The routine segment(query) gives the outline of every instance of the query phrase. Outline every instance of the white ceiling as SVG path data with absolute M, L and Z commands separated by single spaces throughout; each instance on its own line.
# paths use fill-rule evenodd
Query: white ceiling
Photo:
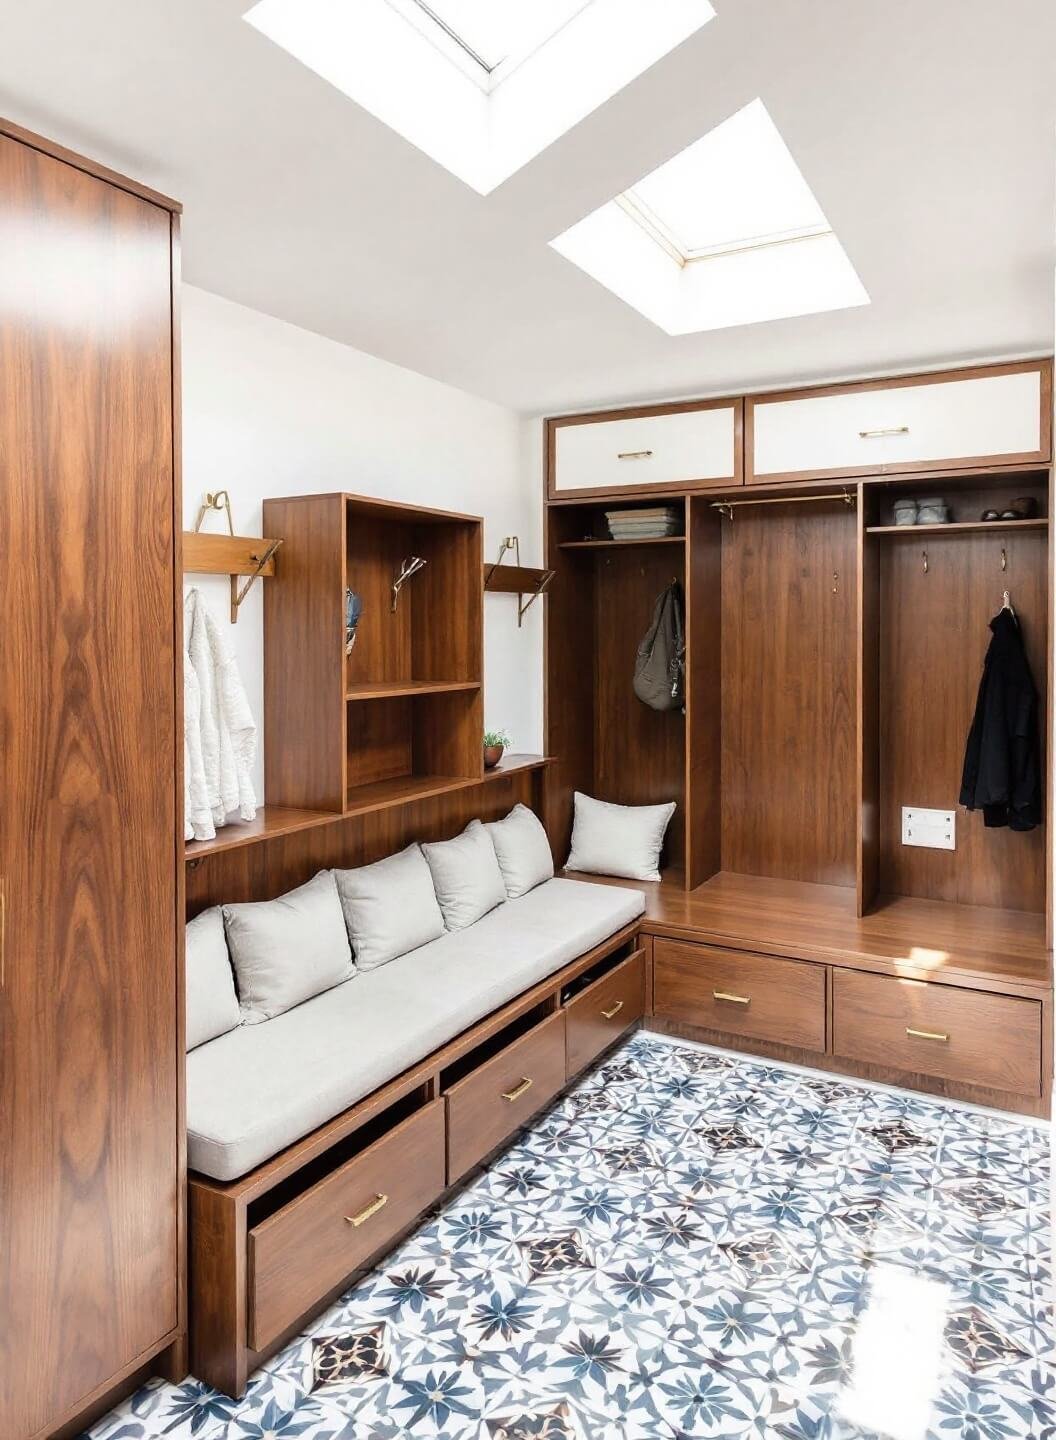
M 488 197 L 480 197 L 242 22 L 247 0 L 0 0 L 0 112 L 173 194 L 184 201 L 184 276 L 195 284 L 530 414 L 648 398 L 726 392 L 1052 350 L 1056 141 L 1056 4 L 1042 0 L 715 0 L 717 18 Z M 758 95 L 762 97 L 873 300 L 866 308 L 670 338 L 549 248 L 548 241 Z

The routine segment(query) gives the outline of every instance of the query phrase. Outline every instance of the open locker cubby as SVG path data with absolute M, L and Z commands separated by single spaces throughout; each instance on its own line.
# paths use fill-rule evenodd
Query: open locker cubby
M 1046 908 L 1047 820 L 1030 832 L 985 827 L 982 814 L 958 808 L 963 759 L 990 636 L 989 621 L 1002 607 L 1005 591 L 1017 616 L 1038 694 L 1043 774 L 1048 726 L 1050 589 L 1047 472 L 1039 471 L 921 484 L 880 484 L 863 486 L 862 702 L 860 913 L 869 913 L 882 896 L 906 896 L 995 909 L 1044 913 Z M 956 848 L 950 851 L 902 844 L 903 806 L 956 810 Z M 892 526 L 893 504 L 900 495 L 942 495 L 951 508 L 949 526 Z M 1037 514 L 1031 519 L 981 521 L 981 514 L 1025 495 L 1035 498 Z
M 482 530 L 480 518 L 337 493 L 265 501 L 264 518 L 284 540 L 281 580 L 265 598 L 265 784 L 269 804 L 354 814 L 439 794 L 483 777 L 482 614 Z M 358 594 L 362 606 L 353 646 L 346 655 L 345 590 Z M 394 605 L 393 586 L 404 562 L 414 556 L 426 563 L 401 586 Z

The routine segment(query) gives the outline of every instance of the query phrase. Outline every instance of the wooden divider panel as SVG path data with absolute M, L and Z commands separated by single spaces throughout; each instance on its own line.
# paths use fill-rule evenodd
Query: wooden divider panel
M 831 502 L 740 509 L 724 524 L 722 563 L 722 863 L 725 871 L 853 886 L 856 874 L 856 522 L 852 509 Z

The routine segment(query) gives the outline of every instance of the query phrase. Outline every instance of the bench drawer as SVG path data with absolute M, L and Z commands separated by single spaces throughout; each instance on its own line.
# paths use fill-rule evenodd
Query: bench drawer
M 444 1107 L 440 1099 L 434 1100 L 248 1233 L 249 1300 L 248 1341 L 251 1348 L 260 1350 L 414 1221 L 445 1190 Z
M 894 472 L 941 467 L 968 467 L 1002 459 L 1008 462 L 1047 460 L 1049 442 L 1044 421 L 1046 372 L 1040 361 L 982 374 L 949 375 L 935 381 L 922 376 L 900 382 L 861 383 L 798 396 L 760 397 L 749 406 L 753 445 L 753 470 L 748 483 L 809 476 Z
M 588 1065 L 641 1018 L 644 1010 L 644 952 L 640 949 L 607 974 L 575 996 L 565 1007 L 567 1074 L 570 1079 Z
M 654 944 L 654 1014 L 710 1030 L 817 1051 L 825 1051 L 825 968 L 821 965 L 657 938 Z
M 834 1053 L 845 1058 L 1026 1096 L 1041 1094 L 1041 1004 L 1036 1001 L 839 969 L 834 972 L 833 1013 Z
M 558 422 L 554 426 L 553 494 L 643 492 L 653 487 L 727 486 L 738 482 L 739 402 L 724 401 L 656 414 L 631 413 L 616 419 Z
M 553 1099 L 565 1085 L 565 1014 L 558 1010 L 450 1088 L 446 1095 L 447 1110 L 448 1176 L 451 1183 L 459 1179 Z

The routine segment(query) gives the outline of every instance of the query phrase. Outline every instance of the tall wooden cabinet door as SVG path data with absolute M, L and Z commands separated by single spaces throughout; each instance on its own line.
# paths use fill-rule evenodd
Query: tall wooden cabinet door
M 37 1435 L 167 1336 L 177 1324 L 178 1104 L 176 870 L 176 764 L 171 217 L 168 212 L 40 151 L 0 134 L 0 861 L 4 898 L 0 999 L 0 1435 L 10 1440 Z

